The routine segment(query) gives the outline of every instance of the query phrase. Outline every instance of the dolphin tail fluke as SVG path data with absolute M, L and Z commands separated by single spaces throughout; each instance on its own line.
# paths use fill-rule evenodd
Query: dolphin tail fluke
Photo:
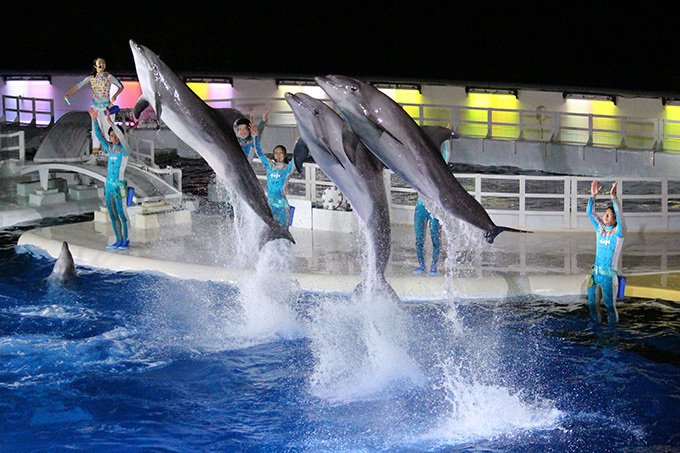
M 290 241 L 295 245 L 295 241 L 291 233 L 278 222 L 274 222 L 271 226 L 265 229 L 260 238 L 259 245 L 259 250 L 267 243 L 274 240 L 281 239 L 285 239 Z
M 519 233 L 531 233 L 531 231 L 517 229 L 509 227 L 503 227 L 495 226 L 492 230 L 484 232 L 484 236 L 485 240 L 489 243 L 493 243 L 495 238 L 501 233 L 505 231 Z
M 401 299 L 388 281 L 382 275 L 377 283 L 376 290 L 385 295 L 390 299 L 396 303 L 401 303 Z M 367 291 L 367 285 L 365 280 L 357 284 L 353 292 L 353 295 L 358 298 L 364 297 Z

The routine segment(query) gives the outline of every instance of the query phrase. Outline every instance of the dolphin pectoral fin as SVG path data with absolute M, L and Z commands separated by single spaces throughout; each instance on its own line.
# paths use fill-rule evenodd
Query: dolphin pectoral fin
M 349 126 L 345 123 L 343 123 L 342 130 L 342 141 L 344 150 L 347 157 L 353 166 L 357 166 L 358 148 L 362 143 L 357 136 Z
M 520 233 L 532 233 L 532 231 L 522 230 L 517 229 L 509 227 L 500 227 L 496 226 L 492 230 L 484 232 L 484 237 L 487 242 L 491 244 L 497 236 L 501 233 L 505 231 Z
M 142 111 L 146 109 L 149 105 L 149 103 L 144 96 L 140 96 L 136 102 L 133 112 L 135 118 L 138 119 L 140 118 Z
M 161 119 L 162 109 L 162 105 L 160 101 L 161 97 L 159 93 L 157 93 L 155 97 L 156 99 L 156 104 L 154 107 L 154 109 L 156 113 L 156 115 L 159 120 Z
M 323 146 L 325 151 L 327 151 L 329 155 L 331 155 L 338 164 L 339 165 L 344 169 L 346 169 L 345 164 L 344 166 L 342 162 L 338 157 L 333 151 L 333 146 L 328 143 L 327 138 L 323 136 L 319 138 Z
M 371 115 L 372 116 L 369 116 L 370 121 L 380 130 L 391 137 L 401 145 L 403 146 L 403 143 L 387 129 L 385 128 L 379 120 Z
M 302 173 L 303 169 L 303 164 L 310 152 L 308 146 L 301 137 L 296 143 L 294 149 L 293 154 L 294 164 L 298 172 Z

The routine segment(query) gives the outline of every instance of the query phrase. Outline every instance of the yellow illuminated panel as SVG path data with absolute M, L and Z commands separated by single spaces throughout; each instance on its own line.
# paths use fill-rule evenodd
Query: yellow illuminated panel
M 186 84 L 197 96 L 203 100 L 212 100 L 229 99 L 233 98 L 233 88 L 231 84 L 225 83 L 215 83 L 194 82 Z
M 563 141 L 586 144 L 590 139 L 590 129 L 592 127 L 592 146 L 615 147 L 620 146 L 622 139 L 621 126 L 621 119 L 616 117 L 618 110 L 615 104 L 610 101 L 574 99 L 566 99 L 565 104 L 565 112 L 574 115 L 563 115 L 561 124 L 563 128 L 561 137 Z M 592 119 L 592 125 L 590 123 L 591 115 L 595 115 Z
M 492 138 L 505 139 L 515 139 L 519 137 L 520 130 L 519 123 L 519 112 L 520 104 L 518 99 L 513 95 L 477 93 L 468 93 L 468 109 L 462 109 L 461 114 L 461 134 L 468 136 L 486 137 L 490 133 Z M 488 129 L 491 122 L 491 130 Z M 513 111 L 502 111 L 507 109 Z
M 188 83 L 187 85 L 200 99 L 204 100 L 209 98 L 209 88 L 207 83 Z
M 665 110 L 664 133 L 663 149 L 667 151 L 673 151 L 675 152 L 680 151 L 680 106 L 665 106 Z

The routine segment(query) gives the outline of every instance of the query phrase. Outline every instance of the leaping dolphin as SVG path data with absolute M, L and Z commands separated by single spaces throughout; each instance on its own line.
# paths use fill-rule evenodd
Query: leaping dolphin
M 303 93 L 294 94 L 286 93 L 285 97 L 296 119 L 300 132 L 301 138 L 296 146 L 295 158 L 304 160 L 305 152 L 299 153 L 301 143 L 308 149 L 315 161 L 349 200 L 366 233 L 370 251 L 369 261 L 370 271 L 358 288 L 360 290 L 367 287 L 367 282 L 373 272 L 381 288 L 388 288 L 392 294 L 397 295 L 385 279 L 384 273 L 389 259 L 391 248 L 391 229 L 388 202 L 382 175 L 383 165 L 365 146 L 337 113 L 324 103 Z
M 72 255 L 66 241 L 64 241 L 59 255 L 52 272 L 48 278 L 48 281 L 64 283 L 67 280 L 77 275 L 77 273 Z
M 130 40 L 130 44 L 142 93 L 134 109 L 136 118 L 150 104 L 157 115 L 175 134 L 203 157 L 217 175 L 233 188 L 236 192 L 265 223 L 266 227 L 260 240 L 260 247 L 270 240 L 285 239 L 295 242 L 290 232 L 273 217 L 265 195 L 253 169 L 244 154 L 233 131 L 233 121 L 241 114 L 235 110 L 216 111 L 199 98 L 159 57 L 146 47 Z
M 427 199 L 433 202 L 450 214 L 483 230 L 486 241 L 492 244 L 495 237 L 503 231 L 519 231 L 512 228 L 496 226 L 480 203 L 461 186 L 442 158 L 438 147 L 404 110 L 401 106 L 371 85 L 349 77 L 330 75 L 326 77 L 317 77 L 316 81 L 332 100 L 352 129 L 373 153 L 388 167 L 413 187 Z

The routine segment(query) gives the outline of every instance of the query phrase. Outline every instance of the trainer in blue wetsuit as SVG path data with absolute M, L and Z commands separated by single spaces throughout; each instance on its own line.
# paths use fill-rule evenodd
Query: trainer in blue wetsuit
M 440 227 L 439 220 L 428 211 L 420 197 L 417 198 L 414 216 L 414 223 L 416 242 L 416 253 L 419 264 L 418 268 L 413 273 L 415 276 L 424 272 L 426 268 L 424 256 L 424 246 L 425 242 L 426 228 L 429 221 L 429 230 L 433 248 L 432 259 L 432 263 L 430 269 L 430 275 L 434 276 L 438 274 L 437 265 L 440 252 Z M 446 150 L 442 145 L 442 152 L 444 160 L 446 160 Z
M 430 275 L 437 275 L 437 266 L 440 250 L 440 229 L 439 220 L 433 216 L 425 207 L 420 197 L 417 199 L 414 217 L 414 222 L 416 242 L 416 255 L 420 266 L 414 272 L 414 274 L 419 274 L 425 271 L 424 248 L 426 231 L 426 227 L 429 221 L 429 229 L 433 247 L 432 258 L 432 262 L 430 270 Z
M 618 320 L 618 314 L 616 308 L 616 299 L 618 291 L 618 273 L 620 266 L 622 248 L 624 240 L 624 226 L 619 202 L 616 196 L 617 183 L 613 184 L 611 189 L 612 205 L 606 209 L 602 219 L 594 212 L 594 201 L 601 188 L 597 186 L 597 181 L 593 181 L 591 187 L 591 197 L 588 204 L 587 212 L 595 228 L 597 237 L 596 248 L 596 259 L 589 279 L 588 290 L 588 302 L 591 318 L 596 321 L 600 322 L 600 316 L 596 305 L 601 296 L 607 309 L 609 324 L 615 324 Z
M 122 179 L 129 156 L 129 148 L 122 132 L 114 123 L 110 121 L 109 137 L 110 141 L 105 140 L 98 123 L 94 120 L 94 126 L 97 137 L 108 155 L 107 177 L 105 187 L 105 195 L 107 207 L 117 241 L 105 248 L 110 249 L 120 249 L 125 250 L 129 248 L 128 228 L 124 205 L 127 193 L 127 183 Z M 95 119 L 97 114 L 92 107 L 89 114 Z
M 241 147 L 249 161 L 253 159 L 256 154 L 259 155 L 261 152 L 260 140 L 259 136 L 264 130 L 266 124 L 268 113 L 268 109 L 265 109 L 262 120 L 256 128 L 247 118 L 242 118 L 236 121 L 235 125 L 237 138 Z
M 257 150 L 257 154 L 267 170 L 267 194 L 268 202 L 274 216 L 278 222 L 288 228 L 291 220 L 291 208 L 286 198 L 285 193 L 289 177 L 294 167 L 294 161 L 287 162 L 287 149 L 282 145 L 277 145 L 274 149 L 274 161 L 269 161 L 258 146 Z

